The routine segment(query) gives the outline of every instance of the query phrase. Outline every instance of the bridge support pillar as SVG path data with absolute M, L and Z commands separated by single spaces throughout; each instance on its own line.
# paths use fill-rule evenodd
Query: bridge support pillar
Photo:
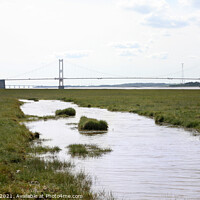
M 59 85 L 58 89 L 64 89 L 64 81 L 63 76 L 64 78 L 63 64 L 63 59 L 59 59 Z

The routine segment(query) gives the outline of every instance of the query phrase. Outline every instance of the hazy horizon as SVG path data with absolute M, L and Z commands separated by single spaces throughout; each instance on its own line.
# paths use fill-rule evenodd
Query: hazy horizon
M 0 0 L 0 7 L 1 35 L 0 40 L 1 44 L 0 49 L 0 79 L 5 78 L 58 77 L 58 58 L 64 58 L 64 73 L 65 77 L 139 76 L 170 77 L 181 77 L 181 63 L 184 63 L 184 77 L 199 77 L 200 57 L 198 53 L 200 50 L 200 2 L 196 0 L 142 0 L 138 1 L 134 0 L 83 0 Z M 126 83 L 126 80 L 67 80 L 64 85 L 92 85 L 115 84 Z M 19 84 L 56 85 L 57 82 L 25 82 L 14 82 L 8 84 Z M 177 83 L 181 81 L 164 81 L 168 83 L 174 82 Z M 164 82 L 163 81 L 151 81 L 153 82 Z M 136 82 L 146 82 L 142 80 Z

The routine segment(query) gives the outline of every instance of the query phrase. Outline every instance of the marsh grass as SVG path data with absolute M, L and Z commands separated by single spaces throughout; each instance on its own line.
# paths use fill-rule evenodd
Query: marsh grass
M 60 97 L 62 98 L 58 98 L 58 100 L 66 102 L 73 102 L 73 99 L 72 98 Z
M 103 131 L 89 130 L 83 131 L 79 130 L 79 133 L 85 135 L 92 137 L 97 135 L 100 134 L 98 135 L 105 134 L 107 133 L 107 131 Z M 73 127 L 75 128 L 71 128 L 73 129 L 77 129 L 79 127 Z
M 38 145 L 33 145 L 32 147 L 32 151 L 36 154 L 41 154 L 52 153 L 52 154 L 60 152 L 62 150 L 60 148 L 56 146 L 57 147 L 53 147 Z
M 22 119 L 23 123 L 25 120 L 26 122 L 37 121 L 44 120 L 45 121 L 51 119 L 55 119 L 56 120 L 63 117 L 67 117 L 63 115 L 62 117 L 62 115 L 58 116 L 51 115 L 45 116 L 39 116 L 31 115 L 27 115 L 26 114 L 25 119 Z
M 113 151 L 109 148 L 101 148 L 96 145 L 82 144 L 72 144 L 67 147 L 69 150 L 70 155 L 73 157 L 77 156 L 80 157 L 98 157 L 103 155 L 104 154 Z
M 40 100 L 37 98 L 32 97 L 34 98 L 29 98 L 26 100 L 31 100 L 37 102 Z
M 20 109 L 20 102 L 14 98 L 2 97 L 0 99 L 0 172 L 0 194 L 11 194 L 14 196 L 18 195 L 33 194 L 37 195 L 42 194 L 68 194 L 74 195 L 79 194 L 83 195 L 83 199 L 90 200 L 96 200 L 97 195 L 91 191 L 91 185 L 92 183 L 90 177 L 81 172 L 76 174 L 71 172 L 73 165 L 69 162 L 61 162 L 54 157 L 52 160 L 46 160 L 33 156 L 34 152 L 52 152 L 59 151 L 58 147 L 53 148 L 33 147 L 33 134 L 20 122 L 26 118 Z
M 61 99 L 69 101 L 72 101 L 80 106 L 87 107 L 90 105 L 93 107 L 106 108 L 111 111 L 124 111 L 131 112 L 150 117 L 156 120 L 157 116 L 164 117 L 164 121 L 160 123 L 158 119 L 156 124 L 170 124 L 175 126 L 179 126 L 187 128 L 194 129 L 200 132 L 200 90 L 148 90 L 122 90 L 112 89 L 114 90 L 100 89 L 94 90 L 90 89 L 86 90 L 80 89 L 52 90 L 38 90 L 30 89 L 32 90 L 24 89 L 11 89 L 7 90 L 0 90 L 0 94 L 2 97 L 24 99 L 32 98 L 36 97 L 40 99 Z
M 150 117 L 155 119 L 156 123 L 161 124 L 167 123 L 172 125 L 195 129 L 197 131 L 194 135 L 199 135 L 200 129 L 200 90 L 98 90 L 68 90 L 46 90 L 10 89 L 8 90 L 0 90 L 0 192 L 3 194 L 33 194 L 34 192 L 39 194 L 43 193 L 60 194 L 60 193 L 71 194 L 83 194 L 85 200 L 97 200 L 97 195 L 91 192 L 91 181 L 84 173 L 79 175 L 74 175 L 66 169 L 66 173 L 56 171 L 63 167 L 55 167 L 60 164 L 47 164 L 45 161 L 38 158 L 30 157 L 29 151 L 30 143 L 32 137 L 30 131 L 24 126 L 19 123 L 26 118 L 19 108 L 21 103 L 15 99 L 25 99 L 37 97 L 39 99 L 52 99 L 65 98 L 64 101 L 72 101 L 80 106 L 87 107 L 90 105 L 93 107 L 105 108 L 111 111 L 122 111 L 131 112 Z
M 83 115 L 80 119 L 79 124 L 78 122 L 78 127 L 80 131 L 88 130 L 89 131 L 104 131 L 108 130 L 108 126 L 107 122 L 103 120 L 99 120 L 91 118 L 88 118 L 84 116 Z
M 38 121 L 42 120 L 45 121 L 53 119 L 51 120 L 57 120 L 61 118 L 69 117 L 69 115 L 63 114 L 57 114 L 59 115 L 54 115 L 40 116 L 30 115 L 26 115 L 25 118 L 22 119 L 23 123 L 25 121 L 27 122 Z
M 51 192 L 52 194 L 68 193 L 69 190 L 71 194 L 79 193 L 84 195 L 84 200 L 91 199 L 99 199 L 90 191 L 90 180 L 83 178 L 79 180 L 69 172 L 57 174 L 50 166 L 46 172 L 46 162 L 37 158 L 30 158 L 29 151 L 30 146 L 31 134 L 24 125 L 20 125 L 20 122 L 26 118 L 19 108 L 21 103 L 15 99 L 25 99 L 37 97 L 39 99 L 52 99 L 64 98 L 63 101 L 72 101 L 80 106 L 87 107 L 90 105 L 93 107 L 105 108 L 111 111 L 122 111 L 131 112 L 150 117 L 154 119 L 159 124 L 167 124 L 195 129 L 197 131 L 194 135 L 199 135 L 200 129 L 200 90 L 98 90 L 74 90 L 70 89 L 64 90 L 46 90 L 11 89 L 7 90 L 0 90 L 0 183 L 1 193 L 17 193 L 22 194 L 33 193 L 34 189 L 39 193 Z M 39 184 L 33 185 L 29 184 L 34 181 Z M 86 188 L 84 186 L 86 180 Z M 16 173 L 18 169 L 20 172 Z
M 56 116 L 75 116 L 76 114 L 76 112 L 74 108 L 68 108 L 61 110 L 57 110 L 55 113 Z
M 51 141 L 53 139 L 39 139 L 41 138 L 38 139 L 33 141 L 33 145 L 38 145 L 38 146 L 43 144 L 43 142 Z
M 2 184 L 1 191 L 3 193 L 7 193 L 15 195 L 18 194 L 36 194 L 38 195 L 42 193 L 45 194 L 61 194 L 59 193 L 68 194 L 84 194 L 83 196 L 87 199 L 93 199 L 92 192 L 91 194 L 90 188 L 92 183 L 90 178 L 82 172 L 78 173 L 75 175 L 71 173 L 71 167 L 72 167 L 71 163 L 65 162 L 61 162 L 57 160 L 49 161 L 44 160 L 40 158 L 31 158 L 26 160 L 23 164 L 25 165 L 21 169 L 20 166 L 16 166 L 17 171 L 13 172 L 13 177 L 15 181 L 11 181 L 6 184 Z

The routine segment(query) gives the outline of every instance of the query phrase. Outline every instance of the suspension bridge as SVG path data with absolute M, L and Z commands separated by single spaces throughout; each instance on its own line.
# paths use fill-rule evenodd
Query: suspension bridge
M 59 76 L 57 77 L 50 77 L 31 78 L 9 78 L 1 79 L 0 82 L 0 87 L 1 89 L 10 88 L 33 88 L 36 86 L 34 85 L 29 85 L 11 84 L 7 85 L 6 83 L 8 82 L 17 81 L 58 81 L 58 89 L 64 89 L 64 80 L 179 80 L 183 83 L 186 81 L 200 81 L 200 78 L 190 77 L 184 77 L 183 64 L 182 62 L 182 77 L 151 77 L 129 76 L 115 76 L 117 77 L 112 76 L 102 77 L 103 76 L 95 77 L 64 77 L 64 64 L 63 59 L 59 59 L 58 71 Z

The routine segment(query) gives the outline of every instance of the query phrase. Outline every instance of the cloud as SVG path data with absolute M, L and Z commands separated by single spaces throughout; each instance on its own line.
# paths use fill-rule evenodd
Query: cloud
M 178 3 L 183 6 L 189 6 L 190 4 L 189 0 L 178 0 Z
M 200 8 L 200 1 L 198 0 L 192 0 L 192 5 L 196 8 Z
M 123 49 L 127 49 L 131 48 L 129 49 L 136 48 L 140 48 L 140 44 L 137 42 L 125 42 L 121 43 L 113 43 L 108 45 L 111 46 L 115 48 Z
M 129 10 L 130 10 L 143 14 L 148 14 L 154 12 L 159 12 L 169 7 L 166 1 L 164 0 L 132 0 L 122 0 L 118 2 L 118 6 L 119 6 L 124 9 Z
M 171 16 L 171 12 L 172 10 L 170 6 L 170 4 L 168 4 L 166 0 L 122 0 L 118 2 L 119 6 L 127 10 L 129 10 L 140 13 L 140 14 L 144 14 L 145 18 L 142 24 L 150 26 L 154 28 L 168 28 L 166 29 L 175 28 L 180 28 L 185 27 L 189 25 L 190 20 L 183 19 L 183 16 L 178 17 L 174 17 L 177 15 L 177 12 L 175 16 Z M 200 8 L 200 0 L 178 0 L 180 4 L 180 2 L 185 5 L 190 1 L 192 1 L 194 5 L 195 4 L 197 4 Z M 168 36 L 170 35 L 165 35 Z
M 200 7 L 200 0 L 178 0 L 179 4 L 179 6 L 180 6 L 184 7 L 182 8 L 188 11 L 189 12 L 188 17 L 188 21 L 190 21 L 192 23 L 197 24 L 195 25 L 200 26 L 200 11 L 199 13 Z
M 168 57 L 168 53 L 164 52 L 160 53 L 155 53 L 148 56 L 147 57 L 155 59 L 159 59 L 166 60 Z
M 187 57 L 190 59 L 199 59 L 200 57 L 195 55 L 191 55 Z
M 121 56 L 128 57 L 137 56 L 138 54 L 139 53 L 132 50 L 122 50 L 120 51 L 119 51 L 118 55 Z
M 190 6 L 194 8 L 199 9 L 200 7 L 200 1 L 198 0 L 180 0 L 178 1 L 180 5 L 181 4 L 183 6 Z
M 129 57 L 136 56 L 143 52 L 144 51 L 142 45 L 138 42 L 115 42 L 117 43 L 112 43 L 107 46 L 110 46 L 116 49 L 118 55 L 120 56 Z
M 181 28 L 185 27 L 189 25 L 189 21 L 187 20 L 180 19 L 176 18 L 171 18 L 173 17 L 170 18 L 166 16 L 156 15 L 151 15 L 146 18 L 144 23 L 142 24 L 150 26 L 154 28 L 167 28 L 171 29 L 176 28 Z
M 172 35 L 167 31 L 165 31 L 161 34 L 166 37 L 170 37 Z
M 74 51 L 69 51 L 61 53 L 57 53 L 54 55 L 58 58 L 63 58 L 76 59 L 83 58 L 89 56 L 89 55 L 91 52 L 92 51 L 82 50 L 78 50 Z

